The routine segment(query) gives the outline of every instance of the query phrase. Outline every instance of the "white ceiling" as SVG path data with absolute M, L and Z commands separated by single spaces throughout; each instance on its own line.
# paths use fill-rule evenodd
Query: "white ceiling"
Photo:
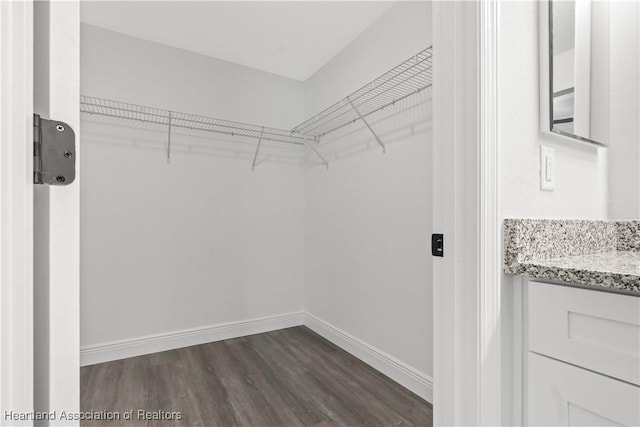
M 323 1 L 194 1 L 82 1 L 80 21 L 129 35 L 187 50 L 303 81 L 307 79 L 380 17 L 396 2 L 388 1 Z

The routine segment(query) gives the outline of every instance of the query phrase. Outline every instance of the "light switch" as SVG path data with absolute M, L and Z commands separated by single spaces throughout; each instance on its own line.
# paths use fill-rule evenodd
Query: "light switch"
M 555 149 L 541 145 L 540 150 L 540 180 L 541 190 L 548 191 L 553 191 L 555 188 Z

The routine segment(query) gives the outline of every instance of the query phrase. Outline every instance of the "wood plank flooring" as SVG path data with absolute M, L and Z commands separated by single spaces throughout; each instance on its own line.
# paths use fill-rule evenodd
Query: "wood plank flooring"
M 82 421 L 81 426 L 244 426 L 251 427 L 274 426 L 432 426 L 432 406 L 380 373 L 308 329 L 301 326 L 256 335 L 190 347 L 94 365 L 81 368 L 81 412 L 113 411 L 121 414 L 121 421 Z M 144 416 L 171 418 L 170 411 L 181 411 L 181 419 L 138 419 L 138 410 L 149 411 Z M 122 414 L 133 409 L 132 420 L 125 421 Z

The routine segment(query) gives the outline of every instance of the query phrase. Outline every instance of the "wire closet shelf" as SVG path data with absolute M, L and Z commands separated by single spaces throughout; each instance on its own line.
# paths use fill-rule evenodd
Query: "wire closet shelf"
M 177 128 L 253 138 L 259 140 L 254 159 L 254 169 L 261 141 L 272 141 L 307 146 L 329 167 L 317 148 L 322 137 L 341 128 L 361 120 L 384 150 L 385 146 L 368 122 L 367 117 L 408 97 L 431 87 L 432 83 L 433 52 L 432 47 L 428 47 L 414 56 L 290 130 L 281 129 L 179 112 L 107 99 L 80 95 L 80 109 L 82 113 L 167 126 L 168 132 L 167 161 L 170 157 L 171 129 Z
M 290 131 L 247 123 L 226 120 L 161 109 L 157 108 L 118 101 L 81 95 L 80 102 L 80 109 L 82 113 L 92 114 L 147 123 L 151 123 L 185 129 L 211 132 L 234 136 L 242 136 L 285 143 L 304 144 L 304 139 L 302 135 L 294 134 Z
M 294 132 L 312 135 L 318 138 L 330 133 L 359 120 L 363 120 L 367 124 L 366 117 L 432 86 L 433 48 L 429 47 L 337 102 L 322 111 L 294 128 Z

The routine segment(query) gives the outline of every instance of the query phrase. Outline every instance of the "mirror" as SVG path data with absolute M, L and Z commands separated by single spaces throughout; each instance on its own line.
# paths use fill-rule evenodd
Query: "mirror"
M 640 117 L 640 3 L 634 0 L 593 1 L 589 0 L 550 0 L 546 11 L 548 15 L 548 103 L 549 113 L 543 119 L 548 121 L 545 127 L 555 133 L 588 142 L 609 146 L 613 138 L 633 138 L 636 144 L 640 144 L 638 132 Z

